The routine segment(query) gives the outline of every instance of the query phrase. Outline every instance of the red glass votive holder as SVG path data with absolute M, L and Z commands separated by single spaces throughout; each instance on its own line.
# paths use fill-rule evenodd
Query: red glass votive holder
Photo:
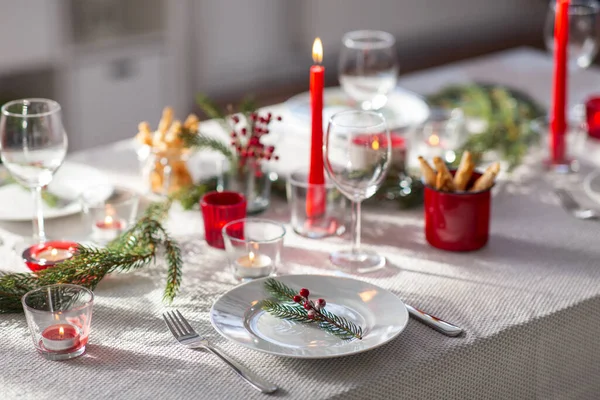
M 600 139 L 600 97 L 594 97 L 587 100 L 585 104 L 586 114 L 587 132 L 589 136 L 596 139 Z
M 200 201 L 200 205 L 203 215 L 205 231 L 205 239 L 210 246 L 222 249 L 225 249 L 222 233 L 222 228 L 229 222 L 246 217 L 246 210 L 247 202 L 245 197 L 240 193 L 228 191 L 218 192 L 215 191 L 205 194 Z
M 22 256 L 24 261 L 28 268 L 34 272 L 40 271 L 53 266 L 72 257 L 77 253 L 78 243 L 69 241 L 50 241 L 30 246 L 23 251 Z
M 472 251 L 480 249 L 487 244 L 489 236 L 491 200 L 491 188 L 480 192 L 447 192 L 439 191 L 429 186 L 425 186 L 424 195 L 425 219 L 425 233 L 427 241 L 434 247 L 449 251 Z M 470 185 L 482 174 L 474 172 Z

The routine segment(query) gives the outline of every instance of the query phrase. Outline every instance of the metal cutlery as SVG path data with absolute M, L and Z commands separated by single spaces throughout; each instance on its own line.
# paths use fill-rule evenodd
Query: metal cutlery
M 597 219 L 599 215 L 595 210 L 587 208 L 582 207 L 573 197 L 570 192 L 562 188 L 558 188 L 554 190 L 556 194 L 559 199 L 561 205 L 566 211 L 570 213 L 576 218 L 582 220 L 588 220 Z
M 459 335 L 463 332 L 463 329 L 459 327 L 438 318 L 430 314 L 424 312 L 409 305 L 405 303 L 405 305 L 409 313 L 409 315 L 426 325 L 449 337 L 455 337 Z
M 174 310 L 162 314 L 168 328 L 179 343 L 191 349 L 203 348 L 217 356 L 228 365 L 242 378 L 253 387 L 263 393 L 272 393 L 276 391 L 278 387 L 259 377 L 242 365 L 227 356 L 219 350 L 209 344 L 208 340 L 200 336 L 191 326 L 179 311 Z

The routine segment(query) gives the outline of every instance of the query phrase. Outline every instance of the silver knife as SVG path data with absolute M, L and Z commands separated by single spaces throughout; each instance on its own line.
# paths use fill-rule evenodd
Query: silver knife
M 410 315 L 411 316 L 419 321 L 443 334 L 450 337 L 455 337 L 459 335 L 463 332 L 463 329 L 459 327 L 426 313 L 407 304 L 405 305 Z

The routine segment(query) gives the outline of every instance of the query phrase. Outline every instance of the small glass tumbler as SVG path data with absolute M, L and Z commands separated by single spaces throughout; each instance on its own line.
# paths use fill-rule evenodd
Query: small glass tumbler
M 214 191 L 206 194 L 201 198 L 200 205 L 204 219 L 205 235 L 205 239 L 210 246 L 222 249 L 225 249 L 222 233 L 222 228 L 229 222 L 246 217 L 246 209 L 247 205 L 246 198 L 240 193 L 228 191 L 218 192 Z
M 295 233 L 302 236 L 314 239 L 343 234 L 345 230 L 345 225 L 344 216 L 346 212 L 346 199 L 337 189 L 333 183 L 327 180 L 325 184 L 312 184 L 308 182 L 308 174 L 303 171 L 297 171 L 291 174 L 287 182 L 286 188 L 288 203 L 291 214 L 291 226 Z M 315 217 L 310 217 L 307 211 L 307 198 L 309 192 L 313 193 L 318 192 L 322 192 L 325 199 L 325 208 L 324 213 Z
M 600 139 L 600 97 L 592 97 L 587 100 L 585 104 L 586 118 L 586 125 L 588 136 L 595 139 Z
M 91 228 L 91 240 L 97 244 L 104 245 L 116 238 L 133 224 L 137 215 L 139 200 L 139 196 L 133 191 L 125 188 L 115 187 L 108 185 L 92 187 L 81 194 L 82 208 L 86 222 Z
M 64 360 L 77 357 L 84 354 L 90 331 L 94 295 L 91 291 L 81 286 L 68 284 L 56 284 L 36 289 L 25 294 L 22 299 L 22 303 L 35 348 L 41 355 L 50 360 Z
M 241 282 L 273 275 L 276 271 L 281 262 L 281 254 L 283 247 L 283 241 L 286 231 L 282 224 L 272 221 L 261 219 L 248 218 L 230 222 L 223 227 L 222 232 L 230 265 L 235 278 Z

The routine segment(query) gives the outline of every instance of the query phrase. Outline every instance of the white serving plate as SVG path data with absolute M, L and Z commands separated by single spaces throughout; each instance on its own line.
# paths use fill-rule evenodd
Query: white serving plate
M 408 312 L 402 301 L 391 292 L 366 282 L 343 277 L 312 275 L 288 275 L 275 278 L 294 289 L 307 288 L 311 291 L 310 299 L 324 298 L 327 302 L 326 309 L 363 327 L 363 339 L 343 340 L 321 329 L 316 325 L 291 322 L 274 317 L 261 309 L 261 301 L 269 297 L 263 286 L 266 278 L 252 281 L 234 288 L 219 298 L 214 304 L 210 313 L 211 323 L 218 332 L 227 339 L 250 349 L 282 357 L 314 359 L 319 358 L 330 358 L 351 355 L 374 349 L 396 338 L 406 327 L 408 320 Z

